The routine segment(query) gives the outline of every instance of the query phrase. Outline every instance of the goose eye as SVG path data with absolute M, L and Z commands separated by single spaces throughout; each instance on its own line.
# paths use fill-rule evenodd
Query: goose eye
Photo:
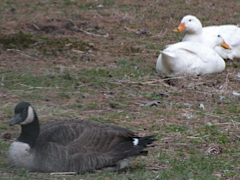
M 189 19 L 189 22 L 191 22 L 191 19 Z
M 218 37 L 221 37 L 219 34 Z

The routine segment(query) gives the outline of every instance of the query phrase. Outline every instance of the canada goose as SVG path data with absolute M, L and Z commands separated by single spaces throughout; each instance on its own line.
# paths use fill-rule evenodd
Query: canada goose
M 114 171 L 124 168 L 132 159 L 134 157 L 148 154 L 145 149 L 153 146 L 147 146 L 157 140 L 152 136 L 138 137 L 133 131 L 116 126 L 110 125 L 84 120 L 64 120 L 51 122 L 40 126 L 37 115 L 32 106 L 27 102 L 20 102 L 15 108 L 15 115 L 9 126 L 20 123 L 21 127 L 21 133 L 17 140 L 12 143 L 7 154 L 7 159 L 10 166 L 20 168 L 24 168 L 30 171 L 39 172 L 75 172 L 82 173 L 102 169 L 106 169 Z
M 215 35 L 217 36 L 212 37 L 212 48 L 207 47 L 203 44 L 194 42 L 180 42 L 167 46 L 168 47 L 161 52 L 157 60 L 156 67 L 157 72 L 161 72 L 167 76 L 186 75 L 193 75 L 193 76 L 219 72 L 223 71 L 225 68 L 225 62 L 213 49 L 216 45 L 221 45 L 225 48 L 230 48 L 224 41 L 220 35 Z
M 203 43 L 203 44 L 207 45 L 211 44 L 212 40 L 212 35 L 216 35 L 220 34 L 228 45 L 232 48 L 230 49 L 225 49 L 219 46 L 217 46 L 213 49 L 224 59 L 229 59 L 233 60 L 235 58 L 240 58 L 240 29 L 238 26 L 234 25 L 228 25 L 212 26 L 202 27 L 202 25 L 200 21 L 197 17 L 191 15 L 187 15 L 182 18 L 180 25 L 173 31 L 177 32 L 184 31 L 184 29 L 187 33 L 184 37 L 182 41 L 187 41 Z

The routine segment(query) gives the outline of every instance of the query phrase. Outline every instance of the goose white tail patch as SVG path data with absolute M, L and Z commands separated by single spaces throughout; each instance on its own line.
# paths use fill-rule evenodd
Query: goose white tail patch
M 31 123 L 32 121 L 33 123 L 34 117 L 34 111 L 32 107 L 30 105 L 28 108 L 28 113 L 27 117 L 24 121 L 19 124 L 24 125 Z
M 133 143 L 134 145 L 138 145 L 139 141 L 137 138 L 133 138 Z

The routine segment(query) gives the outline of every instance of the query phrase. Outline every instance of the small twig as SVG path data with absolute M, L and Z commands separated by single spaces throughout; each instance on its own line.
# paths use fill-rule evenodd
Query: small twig
M 163 82 L 163 81 L 167 79 L 162 79 L 164 80 L 155 80 L 144 82 L 135 82 L 128 80 L 123 80 L 116 82 L 112 82 L 110 83 L 117 84 L 121 84 L 126 83 L 138 85 L 147 85 L 145 84 L 150 85 L 157 85 L 152 83 L 154 83 L 159 82 L 166 86 L 167 87 L 174 89 L 176 89 L 176 88 L 169 85 Z M 169 77 L 168 79 L 170 79 Z M 172 77 L 171 79 L 173 79 Z
M 167 87 L 169 87 L 175 89 L 175 88 L 165 83 L 164 81 L 172 79 L 179 79 L 184 77 L 171 77 L 173 78 L 169 78 L 157 80 L 156 79 L 149 81 L 145 82 L 141 82 L 138 84 L 142 85 L 146 84 L 151 85 L 157 82 L 159 82 L 166 86 Z
M 90 110 L 88 111 L 83 111 L 87 113 L 98 112 L 103 112 L 103 110 Z
M 233 122 L 231 123 L 215 123 L 213 124 L 220 125 L 229 125 L 233 124 Z M 236 124 L 240 124 L 240 123 L 234 122 L 234 127 Z
M 212 117 L 216 117 L 220 119 L 221 118 L 228 117 L 226 116 L 221 116 L 210 114 L 211 113 L 207 113 L 205 114 Z M 213 114 L 214 109 L 212 112 Z
M 137 30 L 128 28 L 125 24 L 124 29 L 129 31 L 132 32 L 136 33 Z
M 99 14 L 97 13 L 96 12 L 93 18 L 95 18 L 97 16 L 101 18 L 102 18 L 104 17 Z
M 178 77 L 171 77 L 160 80 L 162 81 L 174 79 L 182 79 L 186 77 L 180 76 Z M 159 79 L 158 81 L 160 81 Z
M 19 85 L 27 87 L 31 89 L 35 89 L 33 88 L 40 89 L 44 89 L 42 88 L 50 89 L 46 87 L 35 87 L 29 86 L 24 84 L 18 83 Z
M 106 38 L 110 36 L 109 35 L 108 33 L 104 35 L 96 34 L 87 32 L 87 31 L 80 29 L 70 18 L 70 21 L 74 24 L 75 28 L 81 32 L 85 33 L 85 34 L 94 36 L 95 37 L 102 37 Z
M 77 53 L 84 54 L 85 52 L 79 50 L 71 49 L 72 51 Z
M 236 123 L 238 122 L 236 122 L 231 119 L 233 126 L 236 127 Z
M 7 51 L 12 52 L 14 52 L 26 57 L 36 60 L 40 60 L 40 59 L 33 57 L 29 55 L 23 53 L 19 50 L 15 49 L 7 49 Z
M 128 80 L 121 80 L 118 82 L 123 83 L 135 84 L 139 84 L 139 82 L 136 82 Z
M 102 37 L 106 38 L 110 36 L 109 35 L 108 32 L 106 35 L 102 35 L 91 33 L 88 32 L 78 28 L 79 31 L 84 33 L 88 35 L 91 35 L 97 37 Z
M 76 175 L 78 173 L 74 172 L 53 172 L 55 173 L 50 173 L 50 175 Z
M 203 140 L 203 138 L 201 137 L 188 136 L 185 138 L 194 139 L 199 139 Z
M 37 25 L 33 23 L 33 25 L 32 23 L 33 27 L 37 29 L 37 30 L 41 30 L 40 29 Z
M 157 38 L 163 38 L 167 33 L 167 29 L 168 31 L 167 27 L 164 32 L 161 31 L 160 33 L 152 36 L 150 37 Z

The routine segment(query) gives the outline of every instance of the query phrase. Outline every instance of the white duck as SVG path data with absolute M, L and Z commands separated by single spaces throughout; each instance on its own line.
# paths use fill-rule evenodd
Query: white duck
M 223 58 L 225 59 L 229 59 L 233 60 L 235 58 L 240 58 L 240 29 L 238 26 L 234 25 L 228 25 L 214 26 L 202 27 L 202 25 L 198 18 L 194 16 L 190 15 L 187 15 L 182 18 L 180 25 L 173 31 L 178 32 L 186 30 L 187 32 L 182 41 L 189 41 L 202 43 L 206 45 L 209 45 L 212 41 L 211 37 L 213 37 L 213 35 L 217 35 L 220 34 L 228 45 L 231 47 L 231 50 L 222 48 L 223 47 L 217 46 L 214 48 L 217 53 Z
M 220 34 L 211 38 L 212 40 L 210 47 L 206 46 L 201 43 L 193 42 L 181 42 L 177 43 L 167 46 L 167 48 L 160 52 L 160 54 L 157 60 L 156 67 L 157 72 L 161 72 L 167 76 L 186 75 L 192 75 L 194 76 L 207 74 L 212 73 L 222 72 L 225 68 L 225 61 L 212 49 L 216 46 L 221 46 L 225 48 L 230 49 L 230 48 L 224 41 Z

